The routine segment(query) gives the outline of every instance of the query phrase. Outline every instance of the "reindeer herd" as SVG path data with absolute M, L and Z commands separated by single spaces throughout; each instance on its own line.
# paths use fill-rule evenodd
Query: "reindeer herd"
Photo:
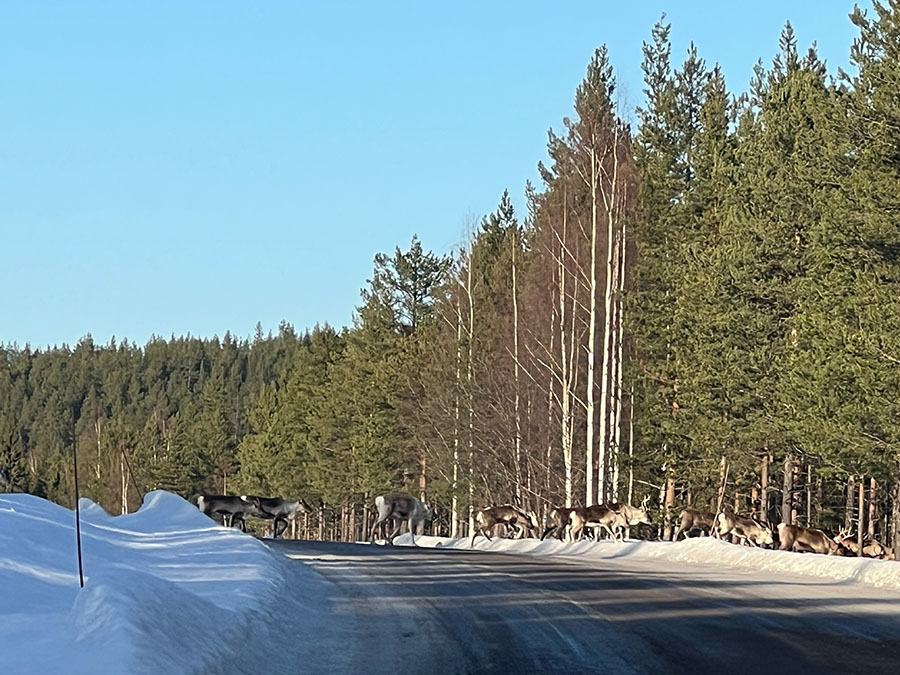
M 289 522 L 294 522 L 299 514 L 312 512 L 312 508 L 302 499 L 290 501 L 279 498 L 269 498 L 251 495 L 238 496 L 220 495 L 199 495 L 196 501 L 199 510 L 215 520 L 221 520 L 226 527 L 236 527 L 246 532 L 246 518 L 252 518 L 273 521 L 273 538 L 278 538 L 287 528 Z
M 502 525 L 507 537 L 520 538 L 530 534 L 543 540 L 551 536 L 571 543 L 591 534 L 597 540 L 602 533 L 617 541 L 625 540 L 631 527 L 651 526 L 647 496 L 638 508 L 625 502 L 579 507 L 557 507 L 549 510 L 544 528 L 535 513 L 509 504 L 486 507 L 475 511 L 470 546 L 474 547 L 475 540 L 480 534 L 490 540 L 492 532 Z M 847 529 L 832 537 L 820 529 L 782 523 L 773 528 L 760 520 L 726 511 L 715 513 L 686 507 L 680 514 L 680 523 L 673 536 L 673 542 L 697 532 L 702 536 L 711 536 L 740 545 L 773 548 L 777 545 L 778 549 L 832 555 L 859 556 L 859 542 Z M 313 511 L 303 499 L 291 500 L 253 496 L 200 495 L 196 505 L 204 513 L 228 526 L 246 530 L 246 518 L 272 521 L 274 538 L 278 538 L 299 515 Z M 406 521 L 414 545 L 416 536 L 435 516 L 428 504 L 408 495 L 388 494 L 375 497 L 374 503 L 376 516 L 368 538 L 374 543 L 379 527 L 386 544 L 390 546 Z M 894 560 L 894 550 L 868 538 L 863 541 L 862 556 Z M 391 520 L 395 526 L 387 536 L 384 530 Z
M 777 536 L 778 549 L 829 555 L 859 556 L 858 540 L 846 528 L 833 537 L 820 529 L 784 523 L 779 523 L 774 529 L 757 519 L 726 512 L 716 514 L 687 507 L 681 514 L 681 522 L 673 537 L 676 541 L 683 533 L 686 537 L 691 531 L 698 531 L 703 535 L 718 537 L 722 539 L 729 538 L 734 543 L 760 547 L 774 547 Z M 862 556 L 890 560 L 895 560 L 894 550 L 871 538 L 865 538 L 863 544 Z

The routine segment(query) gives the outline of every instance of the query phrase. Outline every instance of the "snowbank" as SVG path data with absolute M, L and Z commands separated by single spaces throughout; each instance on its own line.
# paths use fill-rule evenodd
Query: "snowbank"
M 710 537 L 697 537 L 675 542 L 628 541 L 624 542 L 609 541 L 565 543 L 555 539 L 542 541 L 535 539 L 512 540 L 496 538 L 491 543 L 485 537 L 477 537 L 474 549 L 517 554 L 562 556 L 588 561 L 595 560 L 599 561 L 627 557 L 638 559 L 659 559 L 680 562 L 730 566 L 777 573 L 799 574 L 826 578 L 849 583 L 860 583 L 900 590 L 900 563 L 884 560 L 849 558 L 761 549 L 735 545 Z M 420 546 L 448 548 L 470 549 L 470 539 L 456 539 L 422 536 L 415 539 Z M 405 534 L 395 540 L 397 545 L 411 545 L 409 534 Z
M 254 538 L 216 525 L 193 505 L 172 494 L 159 491 L 148 494 L 141 509 L 135 514 L 113 517 L 88 500 L 81 500 L 82 546 L 86 587 L 79 589 L 74 512 L 31 495 L 0 493 L 0 661 L 7 673 L 192 673 L 231 672 L 272 648 L 272 622 L 266 620 L 274 607 L 299 613 L 301 607 L 285 607 L 288 581 L 294 591 L 290 597 L 302 597 L 304 583 L 310 595 L 316 595 L 318 579 L 303 576 L 301 566 L 292 566 Z M 304 613 L 306 623 L 315 621 L 315 614 Z

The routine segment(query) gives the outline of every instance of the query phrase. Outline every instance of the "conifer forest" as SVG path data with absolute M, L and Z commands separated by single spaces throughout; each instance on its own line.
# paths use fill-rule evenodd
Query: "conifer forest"
M 850 17 L 857 29 L 848 72 L 831 72 L 812 49 L 799 48 L 789 23 L 744 91 L 730 91 L 718 67 L 694 51 L 673 55 L 665 17 L 649 31 L 643 51 L 644 104 L 629 111 L 618 101 L 614 67 L 602 46 L 592 54 L 570 111 L 548 135 L 546 159 L 538 164 L 540 185 L 526 185 L 523 213 L 504 192 L 495 211 L 471 222 L 468 237 L 454 251 L 432 252 L 416 238 L 377 256 L 350 327 L 297 330 L 286 320 L 275 334 L 258 327 L 253 338 L 172 336 L 140 345 L 124 340 L 40 349 L 7 343 L 0 352 L 0 491 L 27 491 L 73 507 L 73 452 L 77 453 L 80 492 L 113 513 L 134 511 L 147 491 L 166 488 L 189 499 L 199 493 L 280 495 L 314 504 L 305 536 L 359 539 L 370 521 L 373 496 L 396 491 L 425 497 L 436 509 L 435 531 L 460 536 L 469 532 L 473 510 L 490 504 L 514 503 L 542 515 L 554 506 L 648 501 L 659 536 L 666 538 L 681 507 L 733 508 L 761 519 L 830 528 L 861 528 L 900 547 L 900 0 L 889 0 Z

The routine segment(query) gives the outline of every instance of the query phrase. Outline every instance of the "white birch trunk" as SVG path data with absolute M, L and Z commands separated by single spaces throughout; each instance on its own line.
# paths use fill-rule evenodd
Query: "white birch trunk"
M 457 294 L 457 340 L 456 345 L 457 349 L 456 356 L 456 391 L 454 405 L 454 428 L 453 451 L 452 482 L 451 513 L 451 538 L 459 538 L 459 497 L 458 493 L 459 483 L 460 420 L 461 361 L 462 357 L 462 317 L 461 294 Z
M 609 429 L 610 392 L 611 377 L 610 368 L 612 321 L 611 313 L 612 303 L 613 257 L 614 228 L 617 218 L 618 200 L 617 196 L 618 182 L 618 125 L 616 125 L 613 141 L 613 170 L 609 187 L 610 193 L 604 197 L 607 214 L 607 262 L 606 266 L 603 358 L 601 386 L 601 400 L 599 458 L 599 502 L 607 502 L 607 466 L 608 460 L 607 451 L 610 436 Z
M 585 506 L 597 503 L 598 490 L 596 484 L 595 445 L 595 405 L 594 401 L 596 310 L 597 281 L 596 275 L 597 219 L 597 173 L 596 150 L 592 141 L 591 154 L 591 190 L 592 210 L 591 245 L 589 285 L 589 322 L 587 348 L 586 416 L 586 489 Z M 602 496 L 602 489 L 598 492 Z
M 521 454 L 522 439 L 520 411 L 520 388 L 518 322 L 517 282 L 517 265 L 518 231 L 515 225 L 511 260 L 512 264 L 512 297 L 514 328 L 513 340 L 514 354 L 514 389 L 515 443 L 515 477 L 516 481 L 515 490 L 517 505 L 522 506 L 522 477 Z

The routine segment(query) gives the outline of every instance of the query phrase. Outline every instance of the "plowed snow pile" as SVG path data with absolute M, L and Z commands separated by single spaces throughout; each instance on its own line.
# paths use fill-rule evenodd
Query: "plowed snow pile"
M 475 539 L 475 549 L 518 554 L 563 556 L 587 561 L 629 557 L 637 559 L 652 559 L 756 569 L 760 571 L 808 575 L 841 581 L 861 583 L 900 590 L 900 562 L 861 558 L 863 559 L 798 553 L 739 546 L 710 537 L 698 537 L 675 542 L 632 541 L 620 542 L 609 541 L 568 543 L 555 540 L 522 539 L 518 540 L 494 538 L 492 543 L 480 536 Z M 415 539 L 418 545 L 431 547 L 469 549 L 471 540 L 422 536 Z M 411 545 L 409 535 L 405 534 L 395 540 L 398 545 Z
M 305 627 L 314 634 L 317 614 L 289 599 L 306 596 L 321 601 L 321 582 L 316 574 L 272 554 L 262 543 L 237 531 L 220 527 L 180 497 L 160 491 L 148 494 L 139 512 L 114 518 L 88 500 L 81 500 L 82 544 L 86 587 L 79 589 L 74 512 L 31 495 L 0 493 L 0 670 L 4 673 L 91 673 L 162 673 L 166 674 L 230 672 L 266 663 L 266 651 L 277 651 L 283 627 L 270 621 L 274 612 L 291 615 L 293 630 Z M 292 594 L 284 593 L 289 581 Z

